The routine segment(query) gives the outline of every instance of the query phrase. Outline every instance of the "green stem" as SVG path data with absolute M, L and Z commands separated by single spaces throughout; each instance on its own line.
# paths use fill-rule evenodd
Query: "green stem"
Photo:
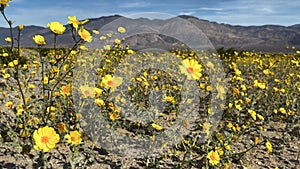
M 4 10 L 5 9 L 1 10 L 1 14 L 2 14 L 6 22 L 8 23 L 10 32 L 11 44 L 10 51 L 12 52 L 14 44 L 13 34 L 12 21 L 7 18 L 5 14 Z
M 26 102 L 24 94 L 22 88 L 19 78 L 19 70 L 17 66 L 16 71 L 16 77 L 18 88 L 20 92 L 22 100 L 24 107 L 26 106 Z
M 20 43 L 21 31 L 18 31 L 18 35 L 17 44 L 17 55 L 19 59 L 20 57 Z

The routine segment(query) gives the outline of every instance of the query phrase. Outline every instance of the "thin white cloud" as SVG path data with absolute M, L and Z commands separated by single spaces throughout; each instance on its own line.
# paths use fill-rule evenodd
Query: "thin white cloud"
M 269 8 L 262 8 L 258 10 L 264 13 L 271 14 L 271 13 L 275 13 L 275 11 L 273 9 Z
M 134 2 L 130 3 L 124 3 L 119 5 L 120 8 L 141 8 L 149 6 L 151 4 L 148 2 Z
M 222 8 L 216 8 L 206 7 L 203 7 L 199 8 L 199 10 L 203 10 L 212 11 L 221 11 L 224 9 Z
M 180 12 L 179 15 L 192 15 L 196 12 Z

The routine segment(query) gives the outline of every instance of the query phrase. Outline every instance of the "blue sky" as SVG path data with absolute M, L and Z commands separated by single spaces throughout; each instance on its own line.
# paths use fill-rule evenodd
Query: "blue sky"
M 68 21 L 67 16 L 72 16 L 76 15 L 78 19 L 95 18 L 117 14 L 124 16 L 144 12 L 156 12 L 165 13 L 176 16 L 184 14 L 188 15 L 192 15 L 202 19 L 213 21 L 220 23 L 225 23 L 235 25 L 256 25 L 275 24 L 287 26 L 300 23 L 300 0 L 215 0 L 130 0 L 73 0 L 12 0 L 9 7 L 5 9 L 8 18 L 14 21 L 15 26 L 19 24 L 30 25 L 36 25 L 46 27 L 48 22 L 55 21 L 59 21 L 65 24 Z M 0 27 L 7 27 L 7 26 L 1 16 L 0 21 Z

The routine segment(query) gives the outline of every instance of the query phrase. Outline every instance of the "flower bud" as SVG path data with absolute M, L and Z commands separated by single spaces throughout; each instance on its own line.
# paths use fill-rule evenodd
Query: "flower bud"
M 18 30 L 21 31 L 22 31 L 24 27 L 25 26 L 21 24 L 19 25 L 18 26 Z

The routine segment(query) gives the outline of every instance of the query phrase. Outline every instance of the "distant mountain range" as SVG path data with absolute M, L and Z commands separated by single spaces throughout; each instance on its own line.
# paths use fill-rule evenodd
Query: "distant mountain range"
M 300 47 L 300 24 L 289 26 L 272 25 L 256 26 L 238 26 L 226 24 L 207 21 L 191 16 L 181 15 L 180 17 L 189 21 L 201 30 L 208 38 L 216 49 L 223 47 L 225 48 L 223 49 L 234 48 L 238 50 L 255 51 L 268 52 L 272 53 L 279 52 L 291 52 L 284 47 L 289 46 L 294 46 L 299 49 Z M 36 26 L 25 26 L 21 36 L 21 47 L 35 47 L 32 37 L 37 34 L 43 35 L 47 41 L 48 47 L 52 47 L 53 41 L 53 35 L 48 28 Z M 121 17 L 118 14 L 113 16 L 109 16 L 89 19 L 89 23 L 85 24 L 85 28 L 89 30 L 99 29 L 103 26 Z M 130 38 L 129 41 L 132 46 L 137 45 L 147 45 L 147 43 L 155 43 L 159 44 L 162 42 L 156 42 L 162 39 L 166 40 L 166 38 L 158 38 L 154 36 L 144 35 L 146 36 L 140 35 L 139 36 Z M 58 47 L 70 47 L 74 44 L 71 38 L 70 26 L 66 24 L 67 28 L 67 32 L 63 35 L 58 36 Z M 4 39 L 9 36 L 9 28 L 0 28 L 0 45 L 7 45 Z M 14 37 L 17 37 L 17 28 L 13 28 Z M 145 18 L 138 18 L 134 20 L 142 20 Z

